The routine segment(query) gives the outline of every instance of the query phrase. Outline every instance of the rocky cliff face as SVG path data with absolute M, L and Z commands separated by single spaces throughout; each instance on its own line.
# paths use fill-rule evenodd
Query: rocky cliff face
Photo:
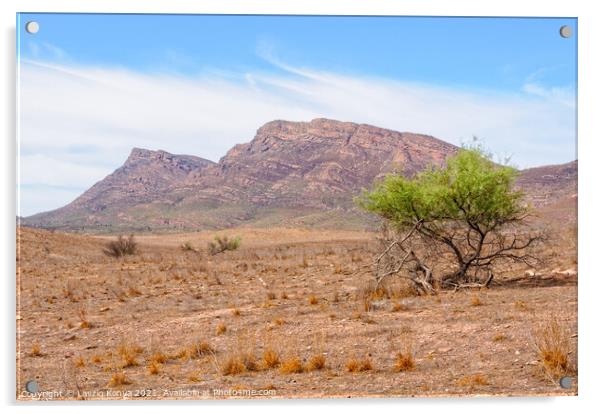
M 447 157 L 457 151 L 457 147 L 430 136 L 398 132 L 367 125 L 316 118 L 310 122 L 273 121 L 262 126 L 250 142 L 234 146 L 218 163 L 191 156 L 173 155 L 163 151 L 133 150 L 124 165 L 92 187 L 76 200 L 63 208 L 23 219 L 23 224 L 72 230 L 96 231 L 183 230 L 225 227 L 244 224 L 265 225 L 349 226 L 356 227 L 365 225 L 367 217 L 355 208 L 353 199 L 380 177 L 393 171 L 410 176 L 430 165 L 442 165 Z M 573 175 L 571 168 L 544 167 L 525 171 L 520 184 L 536 197 L 550 199 L 562 189 L 576 181 L 576 163 Z M 555 179 L 554 173 L 567 178 Z
M 73 206 L 80 206 L 91 211 L 101 211 L 113 203 L 124 203 L 132 205 L 160 200 L 163 196 L 165 191 L 180 181 L 184 180 L 193 171 L 198 173 L 213 165 L 214 162 L 197 157 L 185 155 L 174 155 L 164 151 L 152 151 L 138 148 L 134 148 L 125 162 L 123 166 L 93 186 L 80 197 L 74 201 Z
M 394 170 L 409 175 L 421 170 L 430 164 L 441 164 L 448 155 L 456 151 L 457 147 L 429 136 L 398 132 L 370 126 L 324 119 L 317 119 L 310 122 L 273 121 L 260 128 L 252 141 L 234 147 L 211 169 L 191 175 L 188 184 L 199 189 L 197 197 L 232 202 L 243 200 L 257 206 L 298 207 L 322 209 L 344 209 L 352 207 L 352 198 L 363 188 L 369 187 L 374 179 Z
M 31 224 L 41 226 L 74 229 L 87 225 L 104 227 L 111 222 L 118 218 L 122 211 L 132 208 L 141 207 L 150 203 L 170 203 L 168 195 L 172 186 L 176 183 L 184 180 L 192 171 L 200 172 L 216 163 L 195 156 L 181 155 L 176 155 L 163 151 L 154 151 L 138 148 L 134 148 L 123 165 L 105 178 L 95 184 L 74 201 L 66 206 L 53 211 L 39 214 L 23 219 L 22 223 L 26 225 Z M 107 216 L 106 220 L 98 220 L 103 216 Z

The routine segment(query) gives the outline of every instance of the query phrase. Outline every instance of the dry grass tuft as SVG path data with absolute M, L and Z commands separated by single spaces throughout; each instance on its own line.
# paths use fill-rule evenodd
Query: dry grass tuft
M 240 316 L 241 315 L 241 311 L 237 308 L 236 308 L 232 310 L 232 315 L 236 317 Z
M 158 351 L 151 355 L 150 360 L 152 363 L 163 364 L 169 359 L 167 355 L 162 352 Z
M 34 357 L 40 357 L 44 355 L 41 350 L 41 345 L 40 347 L 39 343 L 36 342 L 32 345 L 30 355 Z
M 192 374 L 188 376 L 188 381 L 194 383 L 201 382 L 201 378 L 198 378 L 200 377 L 194 374 Z
M 546 374 L 554 380 L 566 375 L 573 373 L 569 363 L 570 345 L 570 334 L 569 330 L 565 325 L 561 324 L 555 316 L 551 316 L 546 322 L 535 331 L 534 336 L 534 344 L 538 355 L 539 361 Z
M 299 373 L 303 373 L 303 365 L 301 360 L 298 357 L 292 356 L 282 362 L 280 368 L 280 372 L 284 374 Z
M 125 373 L 114 373 L 111 378 L 108 384 L 109 387 L 114 387 L 118 386 L 131 384 L 131 381 L 126 377 Z
M 170 359 L 175 360 L 177 359 L 184 360 L 188 358 L 189 358 L 190 350 L 191 349 L 185 348 L 183 349 L 181 349 L 172 355 L 171 354 Z
M 87 314 L 86 310 L 83 307 L 79 309 L 78 314 L 80 321 L 80 328 L 83 329 L 87 329 L 91 327 L 91 323 L 87 320 Z
M 493 338 L 493 341 L 496 342 L 502 342 L 507 340 L 509 338 L 504 334 L 498 333 L 500 334 L 496 334 Z
M 481 306 L 483 305 L 483 303 L 480 298 L 477 294 L 473 294 L 471 298 L 470 305 L 474 307 Z
M 150 375 L 156 375 L 159 373 L 160 369 L 160 364 L 154 361 L 149 364 L 148 369 Z
M 463 387 L 467 387 L 472 389 L 478 386 L 484 386 L 489 385 L 487 378 L 481 374 L 473 374 L 475 375 L 470 375 L 459 378 L 456 382 L 458 386 Z
M 117 354 L 121 356 L 122 360 L 121 368 L 124 368 L 138 366 L 139 364 L 137 360 L 137 355 L 143 352 L 142 348 L 136 345 L 121 344 L 117 350 Z
M 86 365 L 85 360 L 81 355 L 75 362 L 75 366 L 79 368 L 85 367 Z
M 208 342 L 204 341 L 198 341 L 189 346 L 187 353 L 190 359 L 194 359 L 202 357 L 206 355 L 210 355 L 215 353 L 215 349 Z
M 369 371 L 373 370 L 373 366 L 371 361 L 367 356 L 366 358 L 360 359 L 353 358 L 348 360 L 346 364 L 346 370 L 349 372 L 362 372 Z
M 326 359 L 324 355 L 320 354 L 314 354 L 309 360 L 307 365 L 307 369 L 308 371 L 312 371 L 321 370 L 325 368 L 326 364 Z
M 216 327 L 216 335 L 221 335 L 225 333 L 226 333 L 227 329 L 226 325 L 223 323 L 219 323 Z
M 514 302 L 514 305 L 516 309 L 522 311 L 527 311 L 531 309 L 529 307 L 524 301 L 520 300 L 516 300 L 518 301 Z
M 235 375 L 243 373 L 245 370 L 245 366 L 241 358 L 234 356 L 229 356 L 226 360 L 222 366 L 221 371 L 222 375 Z
M 405 352 L 398 352 L 396 356 L 395 361 L 394 368 L 395 372 L 401 372 L 410 371 L 414 370 L 415 366 L 415 361 L 413 355 L 409 350 Z
M 265 367 L 269 369 L 278 367 L 280 364 L 280 358 L 278 352 L 270 348 L 268 348 L 263 352 L 262 359 Z
M 184 251 L 198 251 L 194 247 L 190 241 L 185 241 L 185 242 L 181 244 L 180 248 Z
M 317 297 L 315 295 L 311 295 L 308 299 L 308 303 L 311 305 L 317 305 L 319 301 Z

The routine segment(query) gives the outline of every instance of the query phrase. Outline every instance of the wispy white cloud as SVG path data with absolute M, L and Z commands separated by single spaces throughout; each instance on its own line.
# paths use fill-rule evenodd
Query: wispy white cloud
M 52 64 L 41 61 L 23 61 L 20 70 L 21 181 L 22 187 L 21 214 L 26 215 L 64 205 L 75 196 L 73 191 L 56 191 L 56 188 L 87 188 L 121 164 L 134 146 L 196 155 L 217 161 L 234 144 L 249 141 L 262 124 L 274 119 L 301 120 L 324 117 L 375 125 L 391 129 L 429 134 L 456 144 L 475 134 L 496 154 L 513 154 L 513 161 L 522 167 L 568 161 L 575 158 L 574 98 L 571 90 L 539 89 L 535 80 L 516 93 L 460 89 L 371 77 L 335 73 L 291 66 L 278 60 L 265 49 L 262 56 L 278 69 L 274 73 L 254 72 L 237 73 L 214 71 L 186 77 L 167 73 L 140 73 L 120 68 L 94 67 Z
M 556 87 L 548 87 L 536 82 L 529 82 L 524 84 L 522 89 L 526 93 L 545 99 L 550 102 L 555 102 L 570 109 L 575 109 L 575 90 L 572 86 Z

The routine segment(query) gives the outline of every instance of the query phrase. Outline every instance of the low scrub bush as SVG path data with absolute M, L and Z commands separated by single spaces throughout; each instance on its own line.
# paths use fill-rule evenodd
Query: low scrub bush
M 215 255 L 227 251 L 231 251 L 235 250 L 239 248 L 241 243 L 241 237 L 235 237 L 230 239 L 226 236 L 221 237 L 219 236 L 215 236 L 214 241 L 208 243 L 208 251 L 210 255 Z
M 129 235 L 127 238 L 121 235 L 114 241 L 108 242 L 103 250 L 103 253 L 111 257 L 117 258 L 122 257 L 128 255 L 133 255 L 137 253 L 137 243 L 135 240 L 133 235 Z

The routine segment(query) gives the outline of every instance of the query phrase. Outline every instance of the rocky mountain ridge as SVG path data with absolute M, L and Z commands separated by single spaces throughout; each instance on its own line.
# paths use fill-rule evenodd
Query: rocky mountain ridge
M 124 164 L 114 172 L 96 184 L 71 203 L 61 208 L 22 219 L 24 225 L 76 231 L 105 232 L 132 231 L 184 231 L 211 228 L 217 229 L 239 225 L 333 227 L 363 227 L 371 225 L 371 218 L 356 209 L 353 199 L 380 177 L 395 172 L 410 176 L 431 165 L 442 165 L 447 157 L 459 150 L 456 146 L 427 135 L 393 131 L 369 125 L 325 119 L 315 119 L 309 122 L 272 121 L 261 127 L 250 142 L 236 145 L 217 163 L 198 157 L 134 148 Z M 539 206 L 549 204 L 558 195 L 571 194 L 573 182 L 576 194 L 576 162 L 563 166 L 549 166 L 525 170 L 518 182 Z

